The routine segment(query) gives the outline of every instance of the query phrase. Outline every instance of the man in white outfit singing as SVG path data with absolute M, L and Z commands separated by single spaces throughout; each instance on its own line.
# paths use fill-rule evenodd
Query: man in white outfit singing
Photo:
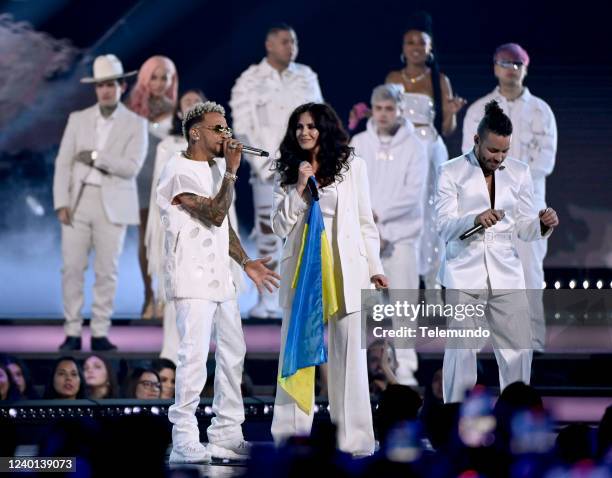
M 468 108 L 463 126 L 463 136 L 462 151 L 467 154 L 472 148 L 474 135 L 483 113 L 485 104 L 495 99 L 502 109 L 510 118 L 514 128 L 509 153 L 511 157 L 528 164 L 533 183 L 535 207 L 543 210 L 546 206 L 545 192 L 546 188 L 546 177 L 552 173 L 554 167 L 557 147 L 557 128 L 553 112 L 546 102 L 532 94 L 524 84 L 530 59 L 526 51 L 515 42 L 499 46 L 494 55 L 494 72 L 499 84 L 492 92 L 477 100 Z M 528 294 L 529 301 L 533 348 L 538 351 L 543 351 L 545 347 L 545 327 L 541 289 L 544 281 L 543 261 L 547 251 L 547 240 L 528 242 L 518 239 L 515 244 L 524 269 L 526 288 L 533 291 Z
M 118 262 L 123 246 L 127 225 L 139 225 L 138 200 L 135 179 L 144 162 L 148 143 L 146 121 L 124 107 L 119 99 L 126 88 L 124 78 L 137 72 L 125 73 L 116 55 L 97 56 L 93 66 L 93 77 L 81 79 L 81 83 L 95 83 L 96 105 L 70 115 L 61 143 L 56 161 L 53 186 L 54 208 L 62 225 L 62 285 L 66 338 L 59 350 L 66 351 L 81 350 L 82 317 L 84 274 L 88 266 L 90 250 L 95 252 L 94 267 L 95 277 L 91 323 L 91 349 L 97 351 L 107 351 L 117 349 L 107 338 L 110 327 L 117 281 Z
M 305 103 L 323 101 L 317 75 L 308 66 L 294 62 L 298 53 L 298 45 L 296 33 L 290 26 L 282 24 L 269 29 L 265 40 L 266 56 L 260 63 L 250 66 L 237 80 L 231 92 L 232 123 L 237 138 L 246 143 L 270 152 L 270 158 L 247 156 L 251 169 L 251 181 L 255 213 L 254 232 L 257 250 L 260 256 L 272 256 L 272 262 L 268 265 L 275 270 L 278 269 L 281 241 L 272 231 L 270 220 L 272 210 L 274 173 L 271 169 L 272 163 L 278 156 L 278 149 L 287 129 L 287 122 L 291 113 L 296 107 Z M 257 303 L 249 312 L 249 317 L 260 318 L 277 318 L 281 316 L 278 300 L 278 292 L 270 293 L 264 291 L 259 294 Z
M 465 306 L 484 305 L 499 371 L 501 390 L 514 381 L 530 382 L 532 352 L 527 300 L 523 267 L 516 251 L 514 240 L 534 241 L 546 239 L 558 224 L 556 212 L 550 207 L 539 212 L 534 201 L 533 185 L 528 166 L 520 161 L 507 157 L 512 139 L 512 123 L 494 100 L 485 106 L 485 115 L 479 123 L 472 151 L 446 163 L 439 168 L 436 201 L 436 227 L 447 246 L 439 276 L 440 283 L 446 288 L 450 304 Z M 443 368 L 443 389 L 445 402 L 459 402 L 476 383 L 476 354 L 482 344 L 475 340 L 449 340 L 446 346 Z M 477 320 L 450 318 L 449 329 L 476 330 Z M 463 240 L 459 236 L 478 224 L 484 229 Z
M 423 224 L 423 196 L 428 174 L 428 164 L 427 147 L 417 136 L 411 122 L 402 116 L 402 87 L 395 84 L 385 84 L 374 88 L 371 99 L 372 116 L 368 121 L 366 131 L 355 135 L 351 141 L 357 155 L 363 158 L 367 166 L 373 215 L 381 238 L 381 259 L 391 287 L 389 291 L 391 301 L 402 299 L 393 290 L 403 290 L 402 295 L 410 294 L 409 290 L 415 291 L 419 288 L 418 247 Z M 396 357 L 399 365 L 396 374 L 398 382 L 404 385 L 417 385 L 414 375 L 418 367 L 416 351 L 408 344 L 403 345 L 396 339 Z
M 168 416 L 173 425 L 171 463 L 200 463 L 210 461 L 211 456 L 222 459 L 239 459 L 248 457 L 249 445 L 243 438 L 241 425 L 244 420 L 244 408 L 240 387 L 246 349 L 236 295 L 236 286 L 230 270 L 230 258 L 240 264 L 259 289 L 266 286 L 271 292 L 280 276 L 264 266 L 271 258 L 250 260 L 243 249 L 239 239 L 228 220 L 242 149 L 242 144 L 231 138 L 231 129 L 227 127 L 224 108 L 214 102 L 196 103 L 183 119 L 183 133 L 188 143 L 187 150 L 177 154 L 168 162 L 161 175 L 157 189 L 157 200 L 165 233 L 165 291 L 175 310 L 180 341 L 176 374 L 175 403 L 170 407 Z M 206 379 L 206 366 L 213 323 L 217 347 L 213 410 L 216 415 L 207 431 L 209 444 L 207 449 L 200 443 L 196 412 Z

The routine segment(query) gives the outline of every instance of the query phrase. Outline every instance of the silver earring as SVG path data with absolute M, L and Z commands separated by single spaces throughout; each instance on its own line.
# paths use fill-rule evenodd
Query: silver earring
M 400 58 L 400 59 L 402 63 L 402 64 L 406 64 L 406 59 L 404 53 L 401 53 Z

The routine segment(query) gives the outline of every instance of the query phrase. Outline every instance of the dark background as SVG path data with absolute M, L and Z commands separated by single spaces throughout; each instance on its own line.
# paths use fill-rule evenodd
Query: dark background
M 441 69 L 450 77 L 454 90 L 470 102 L 492 90 L 496 83 L 492 73 L 491 57 L 496 45 L 511 41 L 520 43 L 532 56 L 526 83 L 532 92 L 549 103 L 556 115 L 559 132 L 557 166 L 548 180 L 548 203 L 559 211 L 562 225 L 549 241 L 548 266 L 587 267 L 612 267 L 612 212 L 610 207 L 612 176 L 608 163 L 612 154 L 612 66 L 610 62 L 610 19 L 603 2 L 581 2 L 567 7 L 561 2 L 503 2 L 465 1 L 457 2 L 355 1 L 188 1 L 184 0 L 114 1 L 25 0 L 0 2 L 0 11 L 58 39 L 66 39 L 80 51 L 70 69 L 45 81 L 0 132 L 0 205 L 0 228 L 34 228 L 52 221 L 51 183 L 54 156 L 69 112 L 94 103 L 93 88 L 79 84 L 78 79 L 90 73 L 91 60 L 98 54 L 113 52 L 122 60 L 126 70 L 136 69 L 152 54 L 168 55 L 177 65 L 181 89 L 200 87 L 210 98 L 227 106 L 231 87 L 240 72 L 263 57 L 265 31 L 271 25 L 283 21 L 295 27 L 299 40 L 299 61 L 312 67 L 318 74 L 324 97 L 345 120 L 353 103 L 368 100 L 372 88 L 383 82 L 388 70 L 400 68 L 401 37 L 408 15 L 419 8 L 430 12 L 434 21 L 434 42 Z M 239 216 L 245 231 L 252 225 L 251 200 L 247 180 L 238 181 Z M 19 199 L 29 190 L 45 208 L 44 217 L 31 217 L 25 202 Z M 446 140 L 451 158 L 459 154 L 463 111 L 455 134 Z M 55 100 L 43 108 L 40 98 L 53 94 Z M 0 85 L 4 95 L 12 85 Z M 10 61 L 29 61 L 25 58 Z

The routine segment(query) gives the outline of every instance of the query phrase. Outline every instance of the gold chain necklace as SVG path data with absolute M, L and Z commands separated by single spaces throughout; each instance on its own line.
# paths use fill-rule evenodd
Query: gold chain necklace
M 423 79 L 429 73 L 429 69 L 428 67 L 425 71 L 418 75 L 414 77 L 409 77 L 404 69 L 401 70 L 401 74 L 403 79 L 408 83 L 414 84 Z

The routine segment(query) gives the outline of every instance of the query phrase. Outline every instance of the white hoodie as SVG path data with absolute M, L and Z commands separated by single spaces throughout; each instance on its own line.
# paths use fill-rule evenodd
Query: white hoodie
M 419 241 L 423 222 L 423 200 L 428 171 L 428 159 L 426 145 L 418 139 L 411 122 L 402 117 L 402 124 L 391 140 L 388 150 L 391 160 L 377 159 L 378 153 L 383 149 L 372 118 L 368 121 L 366 131 L 354 136 L 351 141 L 357 155 L 363 158 L 366 162 L 369 181 L 372 208 L 378 218 L 377 225 L 382 239 L 393 243 L 401 241 Z

